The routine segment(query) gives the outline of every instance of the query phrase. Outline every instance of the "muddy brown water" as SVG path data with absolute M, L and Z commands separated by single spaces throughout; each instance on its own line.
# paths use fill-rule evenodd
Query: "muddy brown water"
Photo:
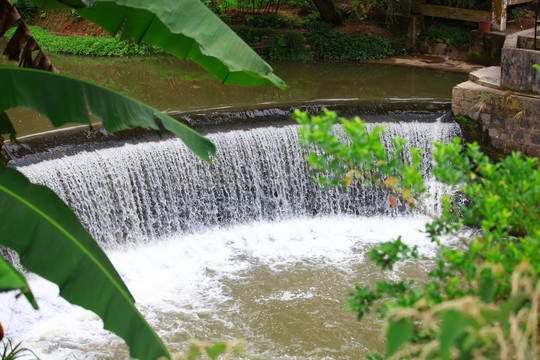
M 257 88 L 249 88 L 222 84 L 191 61 L 183 61 L 167 56 L 151 58 L 95 58 L 60 55 L 50 55 L 60 73 L 85 79 L 132 97 L 161 111 L 169 111 L 180 113 L 211 109 L 230 109 L 263 106 L 270 107 L 274 104 L 294 104 L 316 103 L 329 100 L 336 101 L 375 101 L 391 99 L 417 99 L 421 101 L 450 101 L 453 86 L 466 79 L 466 75 L 432 70 L 377 64 L 325 62 L 307 63 L 274 63 L 273 67 L 275 71 L 288 85 L 289 89 L 284 91 L 272 86 Z M 19 136 L 23 136 L 53 130 L 52 125 L 42 116 L 25 109 L 15 109 L 8 112 Z M 4 56 L 0 64 L 9 64 Z

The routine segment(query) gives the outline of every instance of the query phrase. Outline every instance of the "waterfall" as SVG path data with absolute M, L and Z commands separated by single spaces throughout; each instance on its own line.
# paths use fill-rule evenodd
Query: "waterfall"
M 297 126 L 261 128 L 213 134 L 209 136 L 218 149 L 218 158 L 210 165 L 197 158 L 177 139 L 126 145 L 120 147 L 91 151 L 18 168 L 33 182 L 46 185 L 58 194 L 75 212 L 85 227 L 103 246 L 111 246 L 115 244 L 145 242 L 151 239 L 179 233 L 190 233 L 207 227 L 265 220 L 281 220 L 301 216 L 350 214 L 391 216 L 403 211 L 400 207 L 393 209 L 389 206 L 387 193 L 355 186 L 345 193 L 335 189 L 321 191 L 318 185 L 310 181 L 310 173 L 304 157 L 307 151 L 298 146 Z M 410 145 L 424 150 L 424 169 L 430 169 L 431 142 L 449 139 L 459 135 L 459 127 L 452 123 L 437 122 L 433 123 L 397 123 L 369 124 L 369 126 L 384 125 L 386 129 L 384 141 L 389 143 L 392 137 L 399 136 L 407 140 Z M 428 178 L 427 185 L 435 183 Z

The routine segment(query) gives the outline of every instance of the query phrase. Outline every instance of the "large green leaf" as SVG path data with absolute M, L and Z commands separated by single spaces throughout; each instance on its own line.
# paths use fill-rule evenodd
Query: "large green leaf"
M 129 39 L 159 46 L 168 52 L 182 59 L 187 58 L 196 62 L 224 83 L 248 86 L 262 86 L 272 83 L 281 88 L 286 88 L 285 83 L 273 73 L 273 69 L 199 0 L 35 0 L 30 0 L 44 9 L 50 8 L 69 7 L 76 8 L 81 16 L 101 26 L 112 34 L 120 32 L 123 39 Z
M 0 292 L 8 291 L 13 290 L 18 290 L 27 297 L 28 300 L 34 308 L 34 309 L 38 309 L 38 306 L 32 294 L 24 276 L 18 271 L 8 262 L 0 255 Z
M 9 134 L 10 141 L 16 142 L 17 141 L 15 137 L 16 133 L 14 128 L 9 118 L 5 112 L 0 112 L 0 135 L 5 134 Z
M 62 75 L 30 69 L 9 67 L 0 67 L 0 113 L 13 107 L 27 107 L 47 116 L 55 127 L 71 123 L 77 123 L 90 124 L 89 111 L 96 117 L 102 121 L 105 129 L 111 132 L 133 128 L 139 126 L 145 126 L 158 130 L 160 129 L 156 117 L 160 120 L 164 127 L 175 134 L 195 153 L 206 161 L 210 161 L 209 153 L 215 155 L 215 146 L 206 138 L 174 119 L 150 107 L 111 90 L 82 80 Z
M 70 302 L 79 305 L 96 313 L 103 320 L 105 328 L 112 331 L 125 340 L 129 347 L 131 356 L 135 358 L 153 360 L 161 356 L 170 356 L 163 344 L 136 308 L 132 296 L 105 254 L 80 223 L 69 207 L 58 198 L 54 192 L 43 186 L 31 184 L 19 171 L 0 165 L 0 244 L 12 249 L 19 254 L 21 264 L 27 269 L 57 284 L 60 290 L 60 295 Z

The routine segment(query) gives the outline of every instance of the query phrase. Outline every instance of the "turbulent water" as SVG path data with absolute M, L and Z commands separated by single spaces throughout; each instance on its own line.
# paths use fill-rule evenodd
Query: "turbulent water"
M 384 351 L 378 322 L 372 317 L 359 325 L 353 313 L 343 310 L 348 286 L 373 284 L 382 278 L 423 277 L 428 265 L 421 262 L 403 264 L 392 273 L 382 274 L 364 258 L 366 250 L 378 243 L 403 235 L 405 242 L 419 245 L 422 252 L 429 253 L 434 249 L 419 231 L 427 218 L 390 208 L 386 193 L 360 188 L 344 193 L 335 190 L 323 192 L 312 182 L 304 159 L 305 151 L 298 146 L 296 127 L 289 126 L 278 128 L 264 128 L 210 135 L 218 150 L 218 157 L 211 166 L 196 158 L 177 140 L 137 144 L 85 153 L 18 168 L 33 181 L 49 186 L 73 209 L 94 237 L 102 244 L 133 293 L 142 312 L 171 349 L 177 351 L 190 338 L 214 341 L 241 337 L 251 344 L 245 355 L 251 359 L 356 359 L 373 347 Z M 42 310 L 34 313 L 25 302 L 6 295 L 0 296 L 0 320 L 10 336 L 25 343 L 45 359 L 112 359 L 127 358 L 127 352 L 121 340 L 103 330 L 97 317 L 58 298 L 56 286 L 36 277 L 31 277 L 31 284 Z M 392 135 L 406 138 L 410 145 L 424 150 L 424 167 L 429 168 L 430 142 L 452 138 L 460 133 L 453 123 L 387 123 L 387 143 Z M 435 200 L 441 190 L 429 179 Z
M 266 220 L 279 220 L 297 216 L 350 214 L 365 215 L 393 215 L 398 211 L 390 208 L 386 195 L 379 191 L 358 187 L 341 194 L 340 190 L 320 191 L 319 186 L 310 181 L 310 175 L 304 156 L 308 153 L 299 147 L 296 126 L 278 128 L 260 128 L 247 131 L 234 131 L 209 136 L 218 148 L 218 157 L 211 166 L 196 158 L 178 139 L 159 142 L 131 145 L 86 153 L 19 168 L 31 181 L 50 187 L 72 208 L 93 236 L 103 244 L 144 242 L 154 238 L 204 229 L 210 226 Z M 391 137 L 398 136 L 406 138 L 410 145 L 425 150 L 424 172 L 430 169 L 431 142 L 457 136 L 459 127 L 451 123 L 387 123 L 385 140 L 389 145 Z

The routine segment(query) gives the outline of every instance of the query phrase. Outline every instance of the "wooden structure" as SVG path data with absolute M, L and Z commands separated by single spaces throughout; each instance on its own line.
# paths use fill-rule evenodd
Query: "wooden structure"
M 491 22 L 491 26 L 493 30 L 503 31 L 506 30 L 507 10 L 508 6 L 531 2 L 533 0 L 492 0 L 492 11 L 472 10 L 453 7 L 424 4 L 411 4 L 410 0 L 408 1 L 404 1 L 403 8 L 407 13 L 420 14 L 424 16 L 429 16 L 450 19 L 477 22 Z

